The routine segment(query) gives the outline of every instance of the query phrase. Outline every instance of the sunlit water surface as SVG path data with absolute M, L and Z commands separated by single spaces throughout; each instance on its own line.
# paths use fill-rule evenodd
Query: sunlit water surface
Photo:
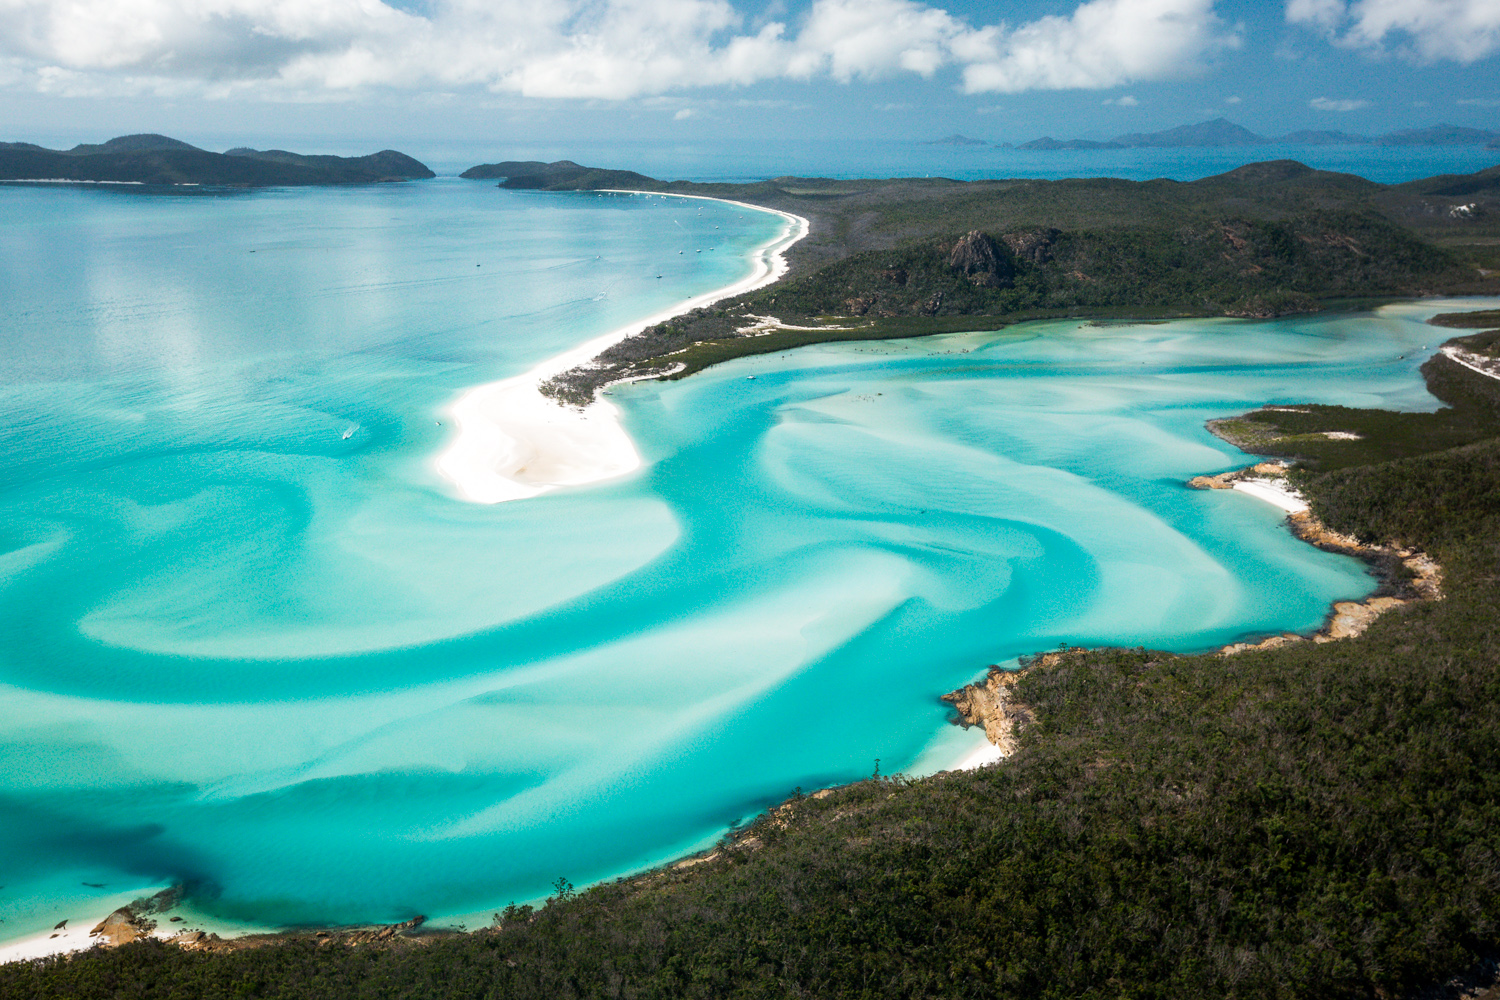
M 375 188 L 182 197 L 0 187 L 0 919 L 0 938 L 32 932 L 145 888 L 186 881 L 197 917 L 266 925 L 464 915 L 543 895 L 558 875 L 584 885 L 696 848 L 788 792 L 891 771 L 940 769 L 974 748 L 936 699 L 993 663 L 1067 642 L 1196 650 L 1273 631 L 1315 629 L 1333 600 L 1363 596 L 1373 584 L 1360 565 L 1294 541 L 1275 508 L 1238 493 L 1188 491 L 1185 478 L 1246 464 L 1246 457 L 1204 432 L 1203 421 L 1273 401 L 1433 409 L 1418 373 L 1433 303 L 1358 316 L 1098 326 L 1065 321 L 904 342 L 821 346 L 731 363 L 680 382 L 624 386 L 614 392 L 648 465 L 628 479 L 492 507 L 460 502 L 432 470 L 445 405 L 464 387 L 517 373 L 563 349 L 748 273 L 747 253 L 779 231 L 780 219 L 730 206 L 659 198 L 519 194 L 443 179 Z

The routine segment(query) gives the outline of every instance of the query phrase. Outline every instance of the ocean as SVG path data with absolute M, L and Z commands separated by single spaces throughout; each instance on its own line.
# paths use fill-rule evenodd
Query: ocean
M 1364 314 L 1130 325 L 1054 321 L 909 341 L 823 345 L 736 361 L 678 382 L 622 385 L 611 396 L 645 464 L 621 479 L 491 506 L 464 501 L 433 465 L 452 432 L 445 410 L 465 388 L 517 374 L 579 343 L 745 276 L 750 253 L 780 230 L 780 218 L 720 203 L 584 194 L 537 194 L 448 177 L 408 185 L 187 195 L 0 186 L 0 941 L 99 916 L 121 902 L 172 883 L 187 886 L 186 925 L 221 929 L 430 918 L 472 927 L 494 908 L 544 897 L 559 876 L 585 886 L 700 848 L 795 789 L 951 766 L 980 739 L 949 724 L 940 695 L 1015 657 L 1064 644 L 1129 644 L 1187 651 L 1320 623 L 1331 601 L 1363 597 L 1374 585 L 1360 564 L 1295 541 L 1276 508 L 1240 493 L 1188 491 L 1183 480 L 1250 461 L 1203 429 L 1204 420 L 1279 401 L 1435 409 L 1416 369 L 1439 337 L 1422 320 L 1449 305 L 1425 301 Z

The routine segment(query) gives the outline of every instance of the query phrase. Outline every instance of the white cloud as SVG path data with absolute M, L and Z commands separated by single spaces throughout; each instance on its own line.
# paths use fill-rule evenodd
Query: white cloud
M 1231 105 L 1237 105 L 1242 103 L 1242 98 L 1237 95 L 1225 97 L 1224 103 Z
M 1212 10 L 1212 0 L 1092 0 L 1077 7 L 1070 17 L 1048 16 L 1012 30 L 1003 25 L 982 30 L 964 42 L 971 63 L 964 70 L 964 85 L 967 92 L 1013 92 L 1036 89 L 1101 89 L 1129 82 L 1177 77 L 1197 69 L 1205 55 L 1217 49 L 1239 45 L 1238 36 L 1227 31 Z
M 1309 101 L 1309 107 L 1319 111 L 1334 112 L 1349 112 L 1362 109 L 1369 106 L 1370 101 L 1355 99 L 1331 99 L 1324 97 L 1318 97 Z
M 1135 107 L 1139 105 L 1138 99 L 1130 95 L 1124 95 L 1118 98 L 1107 99 L 1102 102 L 1105 105 L 1110 105 L 1124 107 Z
M 1352 0 L 1286 0 L 1286 20 L 1318 30 L 1341 46 L 1376 51 L 1392 48 L 1405 57 L 1422 62 L 1452 60 L 1465 65 L 1500 51 L 1500 4 L 1493 0 Z
M 1489 107 L 1500 107 L 1500 99 L 1494 98 L 1461 98 L 1456 101 L 1457 105 L 1466 106 Z
M 622 99 L 692 88 L 747 85 L 761 80 L 829 78 L 846 83 L 909 73 L 928 78 L 948 66 L 958 69 L 969 92 L 1105 87 L 1190 73 L 1214 49 L 1237 42 L 1212 13 L 1212 0 L 1088 0 L 1066 17 L 975 27 L 938 6 L 911 0 L 815 0 L 800 22 L 789 21 L 774 1 L 751 24 L 729 0 L 432 0 L 413 13 L 373 0 L 0 0 L 0 65 L 11 67 L 5 78 L 58 93 L 158 93 L 329 100 L 382 88 L 456 91 L 479 88 L 532 97 Z

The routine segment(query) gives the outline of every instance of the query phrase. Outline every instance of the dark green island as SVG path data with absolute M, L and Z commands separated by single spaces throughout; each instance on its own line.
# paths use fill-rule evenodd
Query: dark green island
M 1454 354 L 1437 352 L 1422 371 L 1445 407 L 1432 415 L 1305 405 L 1257 411 L 1239 421 L 1253 451 L 1296 458 L 1294 480 L 1327 530 L 1429 555 L 1441 565 L 1441 597 L 1407 601 L 1352 638 L 1188 656 L 1141 649 L 1060 650 L 1039 655 L 1000 685 L 1014 752 L 994 766 L 918 779 L 889 775 L 785 800 L 699 857 L 577 893 L 562 877 L 545 906 L 509 907 L 478 932 L 424 934 L 416 922 L 379 930 L 310 930 L 256 942 L 138 943 L 0 968 L 0 995 L 9 1000 L 112 997 L 589 998 L 1318 998 L 1491 998 L 1500 946 L 1500 381 L 1483 370 L 1500 362 L 1500 332 L 1493 313 L 1442 317 Z M 1046 315 L 1264 315 L 1445 291 L 1495 294 L 1500 232 L 1491 211 L 1500 171 L 1389 186 L 1286 164 L 1262 164 L 1201 182 L 769 182 L 758 189 L 661 185 L 770 205 L 814 220 L 786 281 L 664 327 L 649 338 L 707 362 L 735 354 L 741 314 L 775 307 L 824 324 L 860 322 L 859 336 L 906 336 Z M 1410 595 L 1403 562 L 1380 563 L 1383 592 Z M 962 709 L 983 683 L 951 696 Z
M 242 187 L 340 185 L 427 179 L 436 176 L 425 164 L 392 149 L 360 157 L 298 154 L 281 150 L 234 149 L 218 154 L 160 134 L 140 134 L 118 137 L 101 144 L 82 144 L 63 152 L 28 143 L 0 143 L 0 182 L 62 182 L 173 186 Z

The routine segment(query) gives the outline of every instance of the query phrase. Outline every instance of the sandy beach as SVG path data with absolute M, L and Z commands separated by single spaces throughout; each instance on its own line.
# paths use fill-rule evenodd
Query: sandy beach
M 1232 488 L 1272 504 L 1292 514 L 1303 512 L 1309 509 L 1308 505 L 1297 492 L 1284 485 L 1285 481 L 1273 481 L 1261 479 L 1246 479 L 1234 483 Z
M 455 433 L 435 460 L 437 470 L 465 501 L 488 504 L 528 498 L 562 487 L 589 484 L 625 475 L 641 467 L 640 455 L 621 424 L 618 408 L 600 397 L 582 411 L 558 403 L 541 394 L 538 388 L 551 377 L 591 361 L 607 348 L 654 325 L 697 308 L 767 285 L 779 279 L 787 270 L 785 251 L 808 233 L 809 222 L 802 217 L 742 203 L 689 195 L 662 195 L 645 192 L 607 192 L 643 196 L 715 201 L 782 217 L 787 222 L 781 233 L 752 253 L 753 272 L 740 281 L 684 301 L 675 306 L 594 339 L 546 361 L 522 375 L 468 389 L 445 411 Z
M 985 739 L 983 744 L 967 754 L 950 768 L 950 770 L 970 770 L 1000 761 L 1006 756 L 1004 751 L 998 746 Z

